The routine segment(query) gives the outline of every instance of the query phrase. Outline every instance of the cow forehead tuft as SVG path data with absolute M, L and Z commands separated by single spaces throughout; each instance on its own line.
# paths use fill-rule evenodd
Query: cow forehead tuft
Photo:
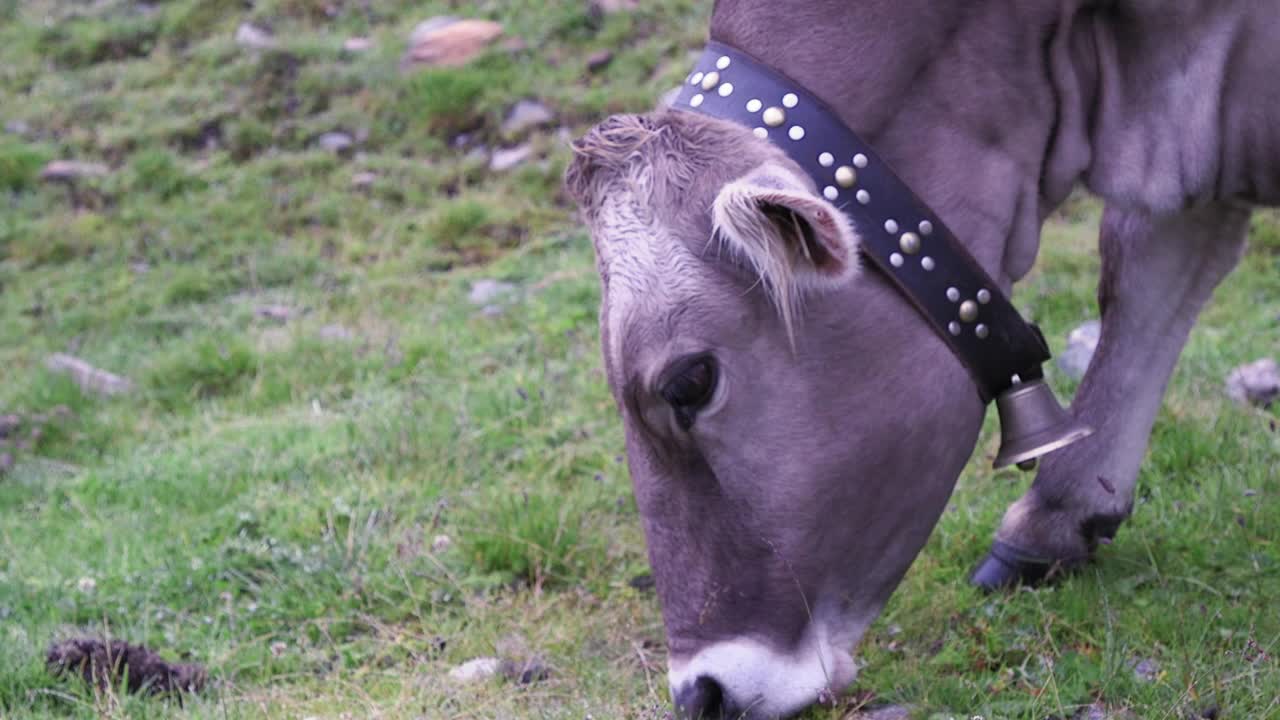
M 684 240 L 661 223 L 648 216 L 629 198 L 616 198 L 605 202 L 597 219 L 597 231 L 593 234 L 603 283 L 605 313 L 601 316 L 609 341 L 610 360 L 617 368 L 623 362 L 626 339 L 630 334 L 643 333 L 662 324 L 663 318 L 675 308 L 694 300 L 708 280 L 703 265 Z

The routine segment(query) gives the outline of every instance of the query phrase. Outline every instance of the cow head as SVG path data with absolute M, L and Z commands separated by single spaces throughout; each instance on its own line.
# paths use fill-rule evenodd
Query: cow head
M 580 140 L 566 180 L 592 231 L 603 289 L 600 326 L 607 377 L 624 422 L 628 459 L 668 635 L 670 688 L 683 717 L 774 717 L 794 713 L 855 679 L 854 647 L 927 539 L 976 440 L 984 408 L 965 369 L 903 298 L 875 271 L 860 267 L 858 231 L 779 150 L 742 127 L 691 113 L 660 111 L 650 115 L 612 117 Z

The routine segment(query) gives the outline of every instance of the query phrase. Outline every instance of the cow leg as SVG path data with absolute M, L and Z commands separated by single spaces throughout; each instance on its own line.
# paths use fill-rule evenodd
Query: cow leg
M 1216 287 L 1241 258 L 1251 211 L 1238 206 L 1212 205 L 1163 216 L 1108 208 L 1103 216 L 1100 240 L 1102 271 L 1098 294 L 1103 323 L 1099 345 L 1071 407 L 1075 415 L 1096 429 L 1094 435 L 1045 457 L 1031 489 L 1007 509 L 990 553 L 973 575 L 973 584 L 989 589 L 1021 582 L 1033 582 L 1088 559 L 1097 542 L 1108 542 L 1132 511 L 1137 476 L 1167 384 L 1199 312 Z

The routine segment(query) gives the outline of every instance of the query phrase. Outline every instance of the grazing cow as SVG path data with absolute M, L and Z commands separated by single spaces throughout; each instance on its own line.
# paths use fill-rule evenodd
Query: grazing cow
M 681 717 L 787 716 L 847 686 L 857 673 L 851 652 L 929 536 L 976 442 L 985 411 L 973 377 L 945 341 L 894 285 L 857 255 L 868 231 L 850 220 L 775 142 L 745 126 L 680 107 L 608 119 L 580 139 L 565 181 L 591 229 L 603 288 L 600 321 L 604 364 L 625 428 L 628 458 L 669 642 L 669 683 Z M 1073 412 L 1097 432 L 1044 458 L 1031 489 L 1003 516 L 993 554 L 974 580 L 989 588 L 1019 580 L 1047 562 L 1078 563 L 1131 513 L 1137 473 L 1170 375 L 1203 303 L 1241 257 L 1252 205 L 1280 202 L 1280 41 L 1280 0 L 718 0 L 709 35 L 804 86 L 879 154 L 948 227 L 1004 294 L 1034 265 L 1043 219 L 1081 183 L 1106 201 L 1100 237 L 1101 344 L 1073 402 Z

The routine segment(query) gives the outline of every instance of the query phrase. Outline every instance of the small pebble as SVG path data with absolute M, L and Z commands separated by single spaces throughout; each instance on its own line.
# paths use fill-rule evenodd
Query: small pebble
M 1085 323 L 1072 330 L 1068 335 L 1066 347 L 1057 360 L 1057 364 L 1063 373 L 1074 380 L 1079 380 L 1083 378 L 1090 364 L 1099 342 L 1101 333 L 1101 321 L 1094 320 Z
M 1267 408 L 1280 397 L 1280 367 L 1272 358 L 1264 358 L 1257 361 L 1238 367 L 1229 374 L 1226 381 L 1226 393 L 1238 403 L 1252 405 L 1256 407 Z
M 592 73 L 598 72 L 609 66 L 614 59 L 614 55 L 612 51 L 608 49 L 603 49 L 590 54 L 586 61 L 587 70 Z
M 236 43 L 245 48 L 259 50 L 267 49 L 275 47 L 276 41 L 269 31 L 250 23 L 242 23 L 237 29 L 235 36 Z
M 517 102 L 510 110 L 500 129 L 503 136 L 513 138 L 536 128 L 551 124 L 555 119 L 553 112 L 545 105 L 537 101 L 524 99 Z
M 1132 663 L 1134 674 L 1139 681 L 1146 682 L 1150 682 L 1154 680 L 1159 676 L 1160 670 L 1160 665 L 1155 659 L 1141 659 Z
M 513 284 L 492 279 L 481 279 L 474 282 L 468 295 L 468 299 L 472 304 L 481 306 L 490 304 L 497 300 L 514 292 L 516 288 Z
M 292 317 L 294 313 L 293 309 L 284 305 L 268 305 L 256 308 L 255 313 L 258 317 L 280 323 L 288 322 Z
M 320 328 L 318 334 L 321 339 L 330 342 L 348 342 L 353 340 L 357 337 L 354 332 L 344 326 L 337 324 L 329 324 Z
M 352 37 L 344 41 L 343 46 L 344 51 L 350 53 L 360 53 L 368 51 L 374 47 L 372 39 L 365 37 Z
M 448 675 L 451 680 L 461 683 L 472 683 L 490 678 L 499 673 L 502 669 L 503 664 L 501 660 L 495 657 L 483 657 L 470 660 L 450 670 Z
M 528 143 L 510 148 L 501 148 L 494 151 L 490 160 L 490 170 L 497 172 L 504 172 L 512 169 L 526 162 L 533 155 L 533 148 Z

